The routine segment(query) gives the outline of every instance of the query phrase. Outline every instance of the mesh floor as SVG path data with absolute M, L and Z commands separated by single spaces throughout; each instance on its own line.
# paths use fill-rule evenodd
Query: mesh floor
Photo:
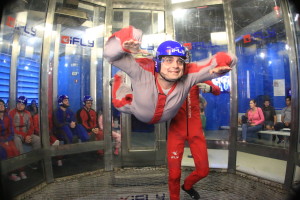
M 40 186 L 18 197 L 20 199 L 34 199 L 38 200 L 45 199 L 72 199 L 79 200 L 83 199 L 112 200 L 165 200 L 169 199 L 167 178 L 168 171 L 164 168 L 141 168 L 139 169 L 132 168 L 128 169 L 120 169 L 110 172 L 98 171 L 62 178 L 56 179 L 54 183 Z M 247 199 L 276 200 L 281 200 L 288 199 L 288 192 L 280 187 L 279 184 L 269 182 L 241 175 L 227 173 L 223 172 L 211 171 L 208 177 L 198 182 L 194 187 L 201 195 L 201 199 L 218 200 L 222 199 L 235 200 Z M 182 170 L 182 177 L 186 177 L 192 170 L 191 168 Z M 180 200 L 191 199 L 182 190 Z

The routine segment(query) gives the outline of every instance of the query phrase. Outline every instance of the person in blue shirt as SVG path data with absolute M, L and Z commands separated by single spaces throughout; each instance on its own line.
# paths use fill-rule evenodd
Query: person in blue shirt
M 64 141 L 64 144 L 71 144 L 73 141 L 73 137 L 76 136 L 83 142 L 85 142 L 89 140 L 89 136 L 86 130 L 81 124 L 77 124 L 75 115 L 72 110 L 68 107 L 70 106 L 69 101 L 69 97 L 66 95 L 60 95 L 58 98 L 58 103 L 59 107 L 54 111 L 53 116 L 54 128 L 56 136 L 58 139 Z

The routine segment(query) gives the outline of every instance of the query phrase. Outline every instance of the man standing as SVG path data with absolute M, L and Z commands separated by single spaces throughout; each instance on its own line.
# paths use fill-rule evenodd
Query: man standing
M 57 138 L 64 141 L 65 144 L 69 144 L 73 142 L 73 138 L 75 134 L 83 142 L 85 142 L 89 140 L 89 138 L 88 134 L 86 130 L 81 124 L 77 124 L 76 121 L 75 116 L 72 110 L 67 107 L 71 106 L 69 104 L 69 97 L 66 95 L 60 95 L 58 98 L 58 103 L 59 107 L 54 111 L 53 117 L 53 121 Z
M 200 195 L 198 193 L 193 187 L 194 184 L 208 175 L 209 169 L 207 150 L 205 137 L 204 137 L 202 125 L 200 117 L 199 96 L 199 89 L 197 85 L 194 85 L 191 89 L 189 94 L 176 115 L 171 121 L 168 133 L 167 148 L 167 154 L 169 173 L 169 191 L 171 200 L 180 200 L 180 187 L 181 167 L 181 163 L 184 150 L 185 142 L 187 140 L 189 144 L 194 161 L 195 165 L 195 169 L 189 176 L 185 178 L 184 183 L 181 188 L 193 198 L 191 199 L 200 199 Z
M 283 108 L 281 112 L 281 122 L 276 123 L 274 127 L 275 131 L 278 131 L 284 128 L 290 128 L 291 122 L 291 97 L 286 97 L 285 102 L 286 100 L 286 107 Z M 284 136 L 278 135 L 277 136 L 279 140 L 277 143 L 277 144 L 281 144 L 279 143 L 284 142 L 283 137 Z

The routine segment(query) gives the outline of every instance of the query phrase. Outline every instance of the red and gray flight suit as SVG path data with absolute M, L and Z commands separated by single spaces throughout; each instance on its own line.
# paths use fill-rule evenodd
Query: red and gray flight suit
M 234 65 L 236 61 L 235 57 L 225 53 L 219 53 L 208 59 L 203 61 L 186 64 L 185 72 L 182 78 L 174 84 L 167 94 L 164 93 L 156 78 L 158 74 L 154 72 L 155 64 L 154 59 L 144 58 L 135 59 L 130 52 L 122 47 L 123 42 L 132 39 L 139 41 L 141 41 L 142 35 L 141 31 L 130 26 L 130 27 L 122 29 L 111 36 L 105 45 L 104 56 L 110 63 L 125 72 L 131 80 L 132 90 L 124 82 L 124 75 L 118 72 L 115 76 L 112 94 L 114 106 L 121 112 L 123 112 L 135 115 L 140 121 L 148 123 L 157 123 L 166 121 L 172 119 L 176 114 L 188 95 L 190 88 L 195 84 L 218 77 L 218 74 L 210 74 L 208 70 L 221 66 L 227 66 Z
M 9 112 L 10 117 L 12 118 L 12 122 L 14 130 L 14 141 L 17 148 L 20 152 L 22 155 L 23 151 L 23 143 L 25 143 L 25 139 L 28 135 L 29 136 L 31 137 L 31 141 L 30 145 L 32 145 L 33 149 L 37 149 L 41 148 L 41 144 L 40 137 L 36 135 L 32 134 L 34 133 L 34 127 L 32 119 L 30 112 L 26 110 L 22 111 L 17 111 L 17 107 Z
M 193 186 L 197 182 L 208 175 L 209 171 L 209 167 L 207 150 L 205 137 L 204 136 L 200 114 L 199 99 L 199 89 L 195 84 L 191 89 L 188 96 L 180 108 L 176 116 L 172 119 L 169 127 L 167 145 L 167 154 L 169 173 L 169 191 L 171 200 L 180 200 L 180 189 L 181 167 L 181 163 L 185 145 L 185 141 L 188 141 L 195 165 L 195 169 L 189 176 L 185 178 L 184 182 L 184 186 L 186 190 L 190 190 Z M 212 87 L 212 92 L 215 96 L 220 94 L 220 88 L 212 83 L 211 81 L 204 81 Z

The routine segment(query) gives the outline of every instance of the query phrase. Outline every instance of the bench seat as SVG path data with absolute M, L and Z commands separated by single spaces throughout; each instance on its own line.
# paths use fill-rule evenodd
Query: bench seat
M 286 136 L 290 136 L 290 132 L 288 131 L 284 131 L 280 130 L 282 131 L 267 130 L 262 130 L 257 133 L 265 134 L 278 135 Z

